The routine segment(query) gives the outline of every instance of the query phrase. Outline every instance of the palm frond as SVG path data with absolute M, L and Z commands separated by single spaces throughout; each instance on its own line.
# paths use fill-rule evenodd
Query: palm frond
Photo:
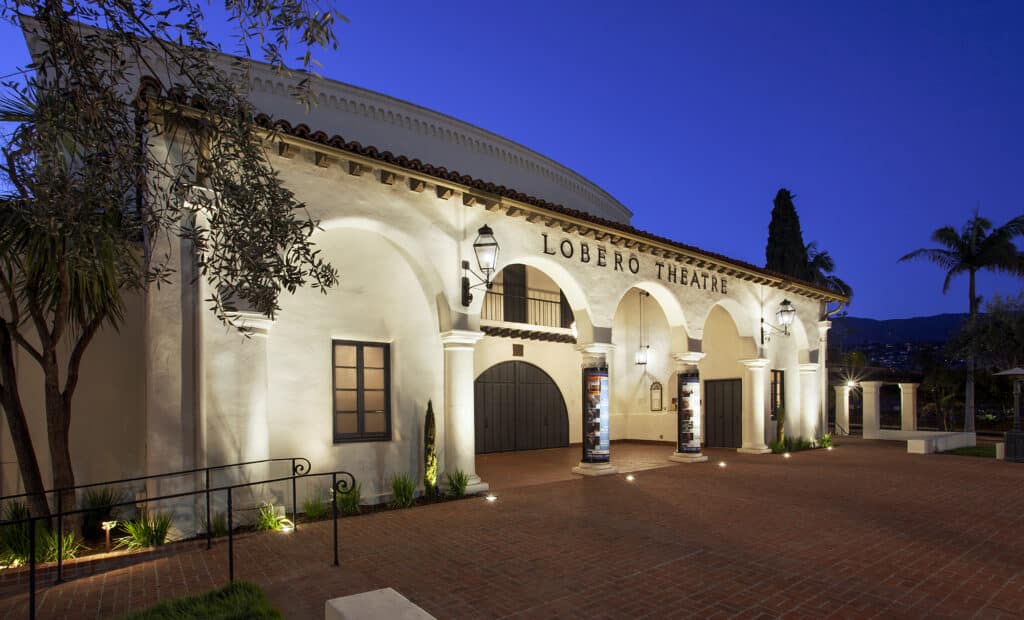
M 911 252 L 899 258 L 900 262 L 924 258 L 934 263 L 947 271 L 952 269 L 961 261 L 956 252 L 951 250 L 932 248 L 922 248 Z

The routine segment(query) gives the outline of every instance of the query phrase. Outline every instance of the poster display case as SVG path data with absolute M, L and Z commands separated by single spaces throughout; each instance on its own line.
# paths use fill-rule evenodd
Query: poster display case
M 595 368 L 584 368 L 583 373 L 583 420 L 582 428 L 583 449 L 582 462 L 587 463 L 608 463 L 610 459 L 609 414 L 609 399 L 608 374 L 607 369 Z
M 701 450 L 701 431 L 700 427 L 701 417 L 701 406 L 700 381 L 697 373 L 679 373 L 677 381 L 677 397 L 676 401 L 678 422 L 677 452 L 683 454 L 699 454 Z

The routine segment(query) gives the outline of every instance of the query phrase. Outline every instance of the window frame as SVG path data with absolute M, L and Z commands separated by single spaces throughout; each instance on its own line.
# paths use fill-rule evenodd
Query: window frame
M 332 439 L 334 444 L 370 442 L 387 442 L 392 440 L 391 391 L 391 342 L 364 341 L 345 339 L 331 339 L 331 403 Z M 364 373 L 366 369 L 364 361 L 364 351 L 366 347 L 382 349 L 385 432 L 369 433 L 365 431 L 365 396 Z M 337 384 L 337 368 L 354 368 L 356 372 L 356 407 L 357 433 L 339 433 L 338 425 L 337 394 L 340 390 L 346 390 L 350 388 L 339 388 Z M 337 358 L 337 345 L 356 347 L 355 366 L 339 366 Z

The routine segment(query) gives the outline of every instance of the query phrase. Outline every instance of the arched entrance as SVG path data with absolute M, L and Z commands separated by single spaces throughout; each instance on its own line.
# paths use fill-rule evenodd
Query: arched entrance
M 564 447 L 568 447 L 568 416 L 564 399 L 558 387 L 548 374 L 536 366 L 523 361 L 508 361 L 494 365 L 482 373 L 474 382 L 476 454 Z

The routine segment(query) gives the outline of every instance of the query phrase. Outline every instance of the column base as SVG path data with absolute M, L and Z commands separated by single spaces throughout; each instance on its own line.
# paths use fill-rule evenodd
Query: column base
M 745 454 L 760 455 L 767 454 L 771 453 L 771 449 L 766 446 L 764 447 L 758 447 L 750 448 L 744 447 L 736 449 L 737 453 Z
M 685 453 L 675 452 L 667 459 L 671 461 L 683 463 L 693 463 L 706 462 L 709 458 L 701 453 Z
M 617 474 L 619 469 L 609 463 L 589 463 L 581 461 L 578 465 L 572 468 L 572 473 L 587 476 L 599 476 Z

